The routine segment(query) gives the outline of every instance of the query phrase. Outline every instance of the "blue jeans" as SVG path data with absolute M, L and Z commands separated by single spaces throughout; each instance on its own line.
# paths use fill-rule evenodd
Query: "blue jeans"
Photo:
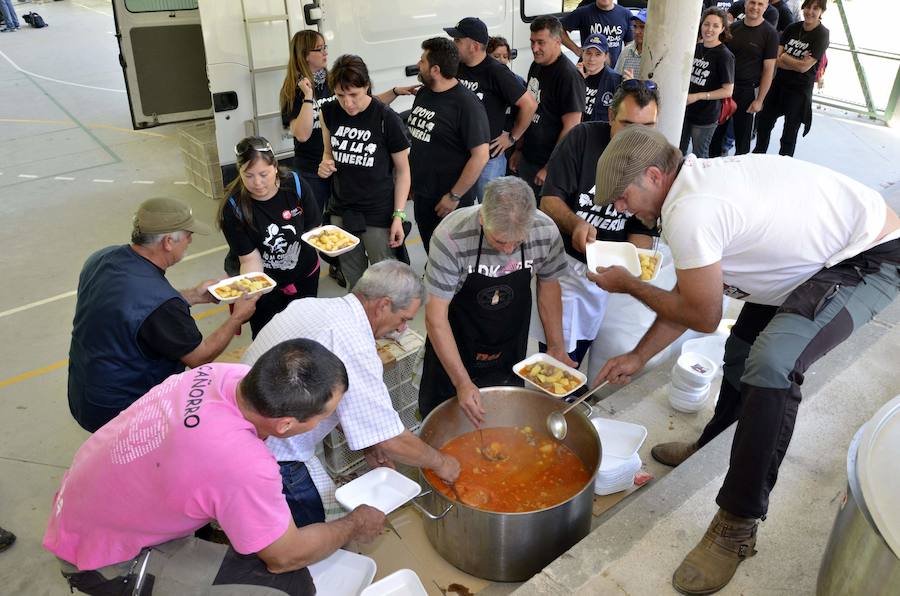
M 683 155 L 687 155 L 689 144 L 697 158 L 708 158 L 711 141 L 717 127 L 717 123 L 713 123 L 708 125 L 694 125 L 686 121 L 684 122 L 680 146 Z
M 5 29 L 15 29 L 20 27 L 20 24 L 17 15 L 13 6 L 11 0 L 0 0 L 0 13 L 2 13 Z
M 304 463 L 296 461 L 292 462 L 279 462 L 283 485 L 283 491 L 296 526 L 300 527 L 325 521 L 325 514 L 321 498 Z
M 502 153 L 498 156 L 490 159 L 484 167 L 478 179 L 475 184 L 474 193 L 476 202 L 481 203 L 484 196 L 484 190 L 487 183 L 494 179 L 506 175 L 507 159 L 505 154 Z

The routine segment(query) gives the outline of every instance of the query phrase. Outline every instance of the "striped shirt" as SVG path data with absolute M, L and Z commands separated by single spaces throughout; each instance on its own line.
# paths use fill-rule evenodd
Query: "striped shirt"
M 449 215 L 438 225 L 431 240 L 425 282 L 428 293 L 438 298 L 449 300 L 461 289 L 469 273 L 473 272 L 478 255 L 480 231 L 479 215 L 480 205 L 457 209 Z M 538 210 L 524 244 L 524 266 L 531 269 L 540 280 L 557 280 L 565 273 L 566 265 L 562 241 L 558 228 L 551 218 Z M 509 255 L 496 251 L 485 238 L 482 246 L 478 272 L 489 277 L 499 277 L 523 268 L 522 252 L 518 247 Z
M 243 362 L 252 365 L 262 354 L 282 341 L 301 337 L 315 340 L 334 353 L 344 364 L 348 372 L 349 387 L 340 402 L 335 413 L 324 419 L 313 430 L 285 439 L 270 437 L 265 443 L 278 461 L 307 461 L 313 457 L 318 443 L 340 423 L 350 449 L 356 451 L 393 438 L 404 432 L 404 426 L 393 407 L 388 390 L 383 381 L 383 365 L 378 353 L 372 329 L 362 305 L 354 293 L 337 298 L 308 298 L 294 301 L 263 328 L 244 355 Z

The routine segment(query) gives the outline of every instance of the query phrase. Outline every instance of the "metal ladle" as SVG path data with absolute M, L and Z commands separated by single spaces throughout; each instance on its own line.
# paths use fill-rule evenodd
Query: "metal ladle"
M 580 403 L 593 394 L 607 385 L 610 382 L 607 380 L 583 395 L 561 412 L 557 411 L 552 412 L 547 416 L 546 425 L 548 430 L 553 437 L 561 441 L 567 436 L 567 423 L 565 417 L 566 414 Z

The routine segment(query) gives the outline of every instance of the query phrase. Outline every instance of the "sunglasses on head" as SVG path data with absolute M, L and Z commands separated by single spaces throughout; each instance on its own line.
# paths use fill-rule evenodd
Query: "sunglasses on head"
M 632 90 L 639 89 L 643 87 L 650 91 L 659 89 L 657 83 L 651 80 L 633 79 L 622 80 L 620 85 L 623 89 Z
M 269 142 L 260 138 L 248 138 L 242 140 L 236 144 L 234 150 L 236 157 L 240 157 L 252 150 L 259 152 L 269 152 L 274 156 L 275 154 L 273 149 Z

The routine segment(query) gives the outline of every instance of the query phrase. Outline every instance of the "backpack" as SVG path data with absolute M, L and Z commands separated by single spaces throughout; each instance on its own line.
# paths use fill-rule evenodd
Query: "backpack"
M 42 28 L 48 26 L 44 19 L 37 13 L 32 11 L 32 12 L 27 13 L 22 16 L 23 20 L 33 28 Z

